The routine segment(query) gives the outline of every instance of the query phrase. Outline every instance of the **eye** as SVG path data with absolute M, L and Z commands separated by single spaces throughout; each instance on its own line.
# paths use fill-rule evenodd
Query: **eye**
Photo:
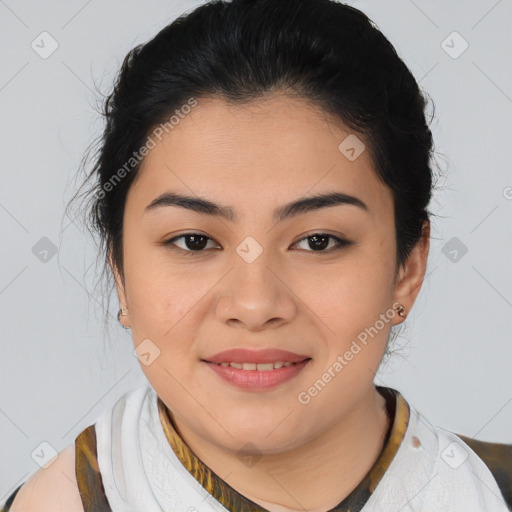
M 325 233 L 314 233 L 302 239 L 295 244 L 299 244 L 307 240 L 308 246 L 314 249 L 306 252 L 330 252 L 338 250 L 346 246 L 352 245 L 354 243 L 349 241 L 345 240 L 333 235 Z M 334 240 L 334 247 L 332 247 L 328 250 L 323 250 L 327 247 L 329 247 L 329 240 Z
M 162 245 L 167 246 L 176 246 L 174 247 L 170 247 L 171 249 L 175 249 L 190 253 L 197 252 L 201 252 L 206 246 L 208 240 L 213 241 L 212 239 L 200 233 L 190 233 L 177 236 L 168 240 L 164 241 Z M 183 239 L 183 246 L 179 246 L 176 241 Z
M 207 236 L 200 233 L 189 233 L 177 236 L 163 242 L 162 245 L 190 254 L 196 252 L 204 252 L 203 249 L 207 248 L 208 241 L 214 241 Z M 315 233 L 305 237 L 294 244 L 296 245 L 306 241 L 313 250 L 308 252 L 331 252 L 353 244 L 354 242 L 348 241 L 331 234 L 321 233 Z M 331 246 L 329 250 L 325 250 L 329 245 L 329 240 L 334 241 L 334 247 Z M 182 245 L 181 246 L 177 243 L 179 240 Z

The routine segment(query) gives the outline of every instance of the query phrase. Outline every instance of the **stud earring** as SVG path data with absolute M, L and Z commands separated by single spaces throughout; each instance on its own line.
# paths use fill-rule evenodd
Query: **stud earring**
M 398 315 L 403 318 L 406 317 L 406 311 L 403 305 L 399 304 L 398 305 L 396 308 Z
M 129 329 L 129 327 L 125 327 L 121 322 L 120 318 L 122 317 L 120 316 L 128 316 L 128 308 L 126 307 L 121 307 L 118 312 L 117 317 L 118 320 L 121 324 L 124 329 Z

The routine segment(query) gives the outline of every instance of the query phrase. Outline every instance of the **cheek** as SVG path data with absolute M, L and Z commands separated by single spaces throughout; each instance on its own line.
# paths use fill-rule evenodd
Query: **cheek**
M 129 286 L 129 303 L 133 312 L 131 316 L 132 333 L 135 345 L 148 337 L 158 348 L 160 355 L 157 361 L 159 366 L 180 375 L 189 374 L 194 370 L 194 365 L 199 354 L 196 354 L 197 348 L 194 344 L 194 339 L 207 337 L 198 335 L 203 321 L 209 314 L 209 294 L 215 281 L 197 273 L 188 273 L 183 269 L 178 273 L 169 270 L 168 265 L 136 265 L 134 260 L 134 268 L 138 269 L 126 281 Z M 143 371 L 155 372 L 155 369 L 147 367 Z
M 335 361 L 338 354 L 351 350 L 352 354 L 347 354 L 350 359 L 358 362 L 349 364 L 353 368 L 363 365 L 372 366 L 378 365 L 383 354 L 392 324 L 393 311 L 391 307 L 393 294 L 392 279 L 394 261 L 392 257 L 383 257 L 388 249 L 381 248 L 379 254 L 368 247 L 367 251 L 360 251 L 344 264 L 325 275 L 321 274 L 320 279 L 310 284 L 304 284 L 305 296 L 309 298 L 305 302 L 313 305 L 311 308 L 321 320 L 319 326 L 324 333 L 328 346 L 328 357 L 323 363 L 327 364 Z
M 154 326 L 159 333 L 166 324 L 169 328 L 186 315 L 200 299 L 204 293 L 198 285 L 197 278 L 194 274 L 191 267 L 181 266 L 174 268 L 164 248 L 151 246 L 147 241 L 143 244 L 137 244 L 130 243 L 131 239 L 127 236 L 125 250 L 126 257 L 125 263 L 128 299 L 133 311 L 132 320 L 136 323 L 148 326 Z
M 343 265 L 322 277 L 322 284 L 317 280 L 308 287 L 311 298 L 316 301 L 318 310 L 332 319 L 335 324 L 340 326 L 363 323 L 382 313 L 381 309 L 387 307 L 392 296 L 391 277 L 393 271 L 389 261 L 386 261 L 382 258 L 376 259 L 365 254 L 361 251 Z
M 209 289 L 204 281 L 200 282 L 193 278 L 189 279 L 185 276 L 176 276 L 172 277 L 163 273 L 149 272 L 143 275 L 139 275 L 130 281 L 130 295 L 129 299 L 134 313 L 131 319 L 138 328 L 143 330 L 149 335 L 150 333 L 160 338 L 171 338 L 175 332 L 181 332 L 189 328 L 189 319 L 197 316 L 197 309 Z

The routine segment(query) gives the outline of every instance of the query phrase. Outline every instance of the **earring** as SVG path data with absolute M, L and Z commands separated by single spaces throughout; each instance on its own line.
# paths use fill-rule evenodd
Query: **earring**
M 127 314 L 128 308 L 126 307 L 121 307 L 118 312 L 117 317 L 118 320 L 121 324 L 124 329 L 129 329 L 129 327 L 125 327 L 121 322 L 120 317 L 123 316 L 128 316 L 128 312 Z
M 396 309 L 399 316 L 403 318 L 404 317 L 406 316 L 406 311 L 403 305 L 399 304 L 398 305 Z

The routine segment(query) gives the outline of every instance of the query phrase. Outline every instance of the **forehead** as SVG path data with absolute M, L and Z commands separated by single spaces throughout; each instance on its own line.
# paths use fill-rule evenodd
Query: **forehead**
M 242 104 L 229 102 L 220 98 L 200 98 L 188 114 L 180 116 L 179 121 L 158 137 L 152 136 L 155 144 L 144 159 L 137 180 L 132 184 L 128 200 L 142 208 L 163 192 L 172 191 L 208 197 L 233 206 L 235 210 L 242 212 L 250 197 L 257 196 L 257 202 L 260 207 L 267 200 L 280 203 L 303 195 L 338 191 L 361 198 L 368 205 L 372 215 L 382 215 L 384 210 L 390 208 L 391 192 L 377 179 L 369 151 L 365 150 L 355 159 L 349 159 L 339 147 L 349 136 L 364 143 L 363 136 L 354 134 L 350 129 L 302 99 L 283 95 L 277 95 Z

